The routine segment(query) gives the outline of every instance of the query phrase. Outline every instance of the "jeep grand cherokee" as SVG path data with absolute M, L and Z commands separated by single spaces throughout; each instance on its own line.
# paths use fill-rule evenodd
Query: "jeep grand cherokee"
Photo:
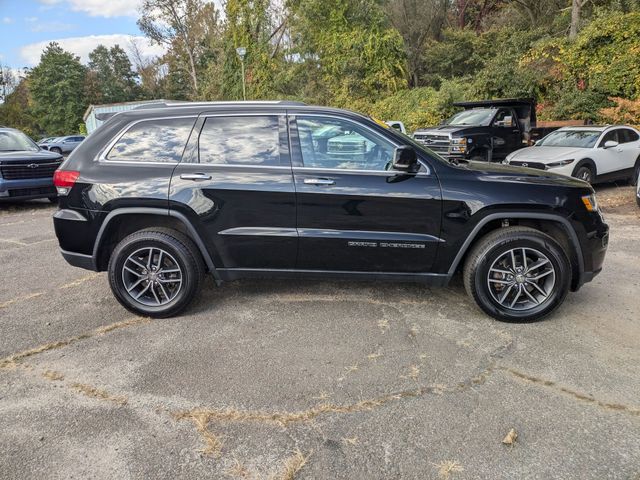
M 575 291 L 601 271 L 609 231 L 598 208 L 593 189 L 585 182 L 544 171 L 476 162 L 452 164 L 398 132 L 352 112 L 291 102 L 221 102 L 156 105 L 115 115 L 81 144 L 56 172 L 55 181 L 61 204 L 53 219 L 64 258 L 74 266 L 107 272 L 113 293 L 124 307 L 139 314 L 160 317 L 178 314 L 194 298 L 207 271 L 218 283 L 244 277 L 319 277 L 415 281 L 444 286 L 461 269 L 466 290 L 484 312 L 500 320 L 534 320 L 556 310 L 570 290 Z

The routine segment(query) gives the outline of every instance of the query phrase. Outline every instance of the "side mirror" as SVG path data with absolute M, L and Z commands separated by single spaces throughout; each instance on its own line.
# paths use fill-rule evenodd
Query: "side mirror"
M 605 149 L 617 147 L 620 144 L 616 141 L 612 140 L 607 140 L 609 141 L 606 141 L 603 148 Z
M 418 171 L 418 161 L 416 151 L 412 147 L 408 146 L 403 146 L 395 149 L 394 154 L 392 165 L 393 169 L 405 172 L 412 173 Z

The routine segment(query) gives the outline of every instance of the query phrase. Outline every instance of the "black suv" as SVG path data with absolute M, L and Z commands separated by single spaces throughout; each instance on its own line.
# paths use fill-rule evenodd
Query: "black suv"
M 501 320 L 533 320 L 549 313 L 561 304 L 569 290 L 576 290 L 600 272 L 607 247 L 608 229 L 597 206 L 593 189 L 583 181 L 537 170 L 478 162 L 452 164 L 398 132 L 353 112 L 290 102 L 157 104 L 113 116 L 71 154 L 54 176 L 61 205 L 53 220 L 64 258 L 73 265 L 97 271 L 107 270 L 114 295 L 127 309 L 157 318 L 177 314 L 194 298 L 207 271 L 219 282 L 246 277 L 331 277 L 415 281 L 444 286 L 460 268 L 467 291 L 487 314 Z

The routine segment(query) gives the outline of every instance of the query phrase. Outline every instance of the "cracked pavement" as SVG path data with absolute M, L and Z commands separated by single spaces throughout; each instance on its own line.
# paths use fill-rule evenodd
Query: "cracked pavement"
M 567 301 L 549 320 L 531 324 L 502 324 L 483 315 L 466 295 L 459 279 L 442 290 L 414 284 L 352 282 L 256 280 L 232 282 L 216 288 L 210 278 L 196 303 L 181 317 L 159 320 L 137 318 L 119 306 L 109 290 L 106 275 L 67 267 L 57 250 L 51 219 L 54 207 L 42 202 L 0 208 L 0 264 L 4 265 L 0 299 L 0 478 L 190 479 L 213 478 L 460 479 L 640 479 L 640 261 L 640 210 L 619 204 L 604 214 L 613 229 L 604 272 Z M 519 436 L 512 447 L 500 442 L 513 427 Z

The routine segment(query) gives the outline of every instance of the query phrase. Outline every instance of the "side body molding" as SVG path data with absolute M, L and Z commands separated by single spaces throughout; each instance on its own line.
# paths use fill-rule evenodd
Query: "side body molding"
M 117 216 L 129 214 L 142 214 L 164 216 L 170 216 L 179 220 L 186 228 L 202 255 L 209 270 L 213 276 L 217 284 L 221 284 L 221 279 L 214 265 L 210 254 L 200 235 L 189 221 L 186 216 L 179 212 L 163 208 L 139 207 L 126 207 L 113 210 L 107 215 L 100 228 L 96 237 L 93 250 L 93 260 L 96 266 L 98 265 L 98 254 L 102 245 L 104 232 L 111 221 Z
M 575 249 L 578 262 L 579 272 L 578 284 L 581 284 L 584 271 L 584 260 L 581 247 L 576 233 L 568 219 L 558 214 L 544 213 L 520 212 L 501 212 L 490 214 L 480 220 L 468 236 L 454 259 L 449 269 L 448 273 L 449 277 L 453 276 L 464 255 L 482 227 L 490 221 L 504 219 L 519 219 L 546 220 L 561 223 L 572 244 Z

